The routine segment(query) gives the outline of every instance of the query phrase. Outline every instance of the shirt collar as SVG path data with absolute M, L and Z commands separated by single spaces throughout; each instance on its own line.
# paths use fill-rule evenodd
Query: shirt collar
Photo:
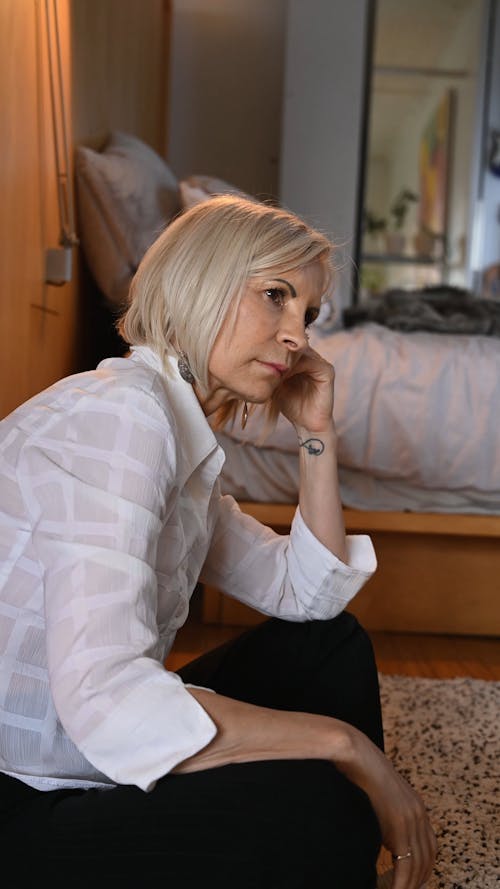
M 170 408 L 175 420 L 178 443 L 183 446 L 179 449 L 181 464 L 178 468 L 179 472 L 179 481 L 183 484 L 195 469 L 212 453 L 217 457 L 217 472 L 219 473 L 225 460 L 224 452 L 218 443 L 198 400 L 191 384 L 186 382 L 180 375 L 177 364 L 177 355 L 172 352 L 167 357 L 170 372 L 166 374 L 160 358 L 149 346 L 131 346 L 132 360 L 145 364 L 150 367 L 160 375 L 166 391 Z

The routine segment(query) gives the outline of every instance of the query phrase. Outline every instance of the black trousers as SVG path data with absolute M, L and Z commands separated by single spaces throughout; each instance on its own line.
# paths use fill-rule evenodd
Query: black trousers
M 37 791 L 15 779 L 0 774 L 0 828 L 4 866 L 10 858 L 14 875 L 9 889 L 23 889 L 47 881 L 60 888 L 138 889 L 152 885 L 153 880 L 166 887 L 237 889 L 373 889 L 376 882 L 376 861 L 380 848 L 380 828 L 367 796 L 327 761 L 306 759 L 262 761 L 231 765 L 185 775 L 166 775 L 149 794 L 133 786 L 119 786 L 111 790 L 77 790 Z M 331 715 L 356 725 L 381 747 L 383 743 L 377 672 L 370 640 L 352 615 L 345 612 L 334 620 L 293 623 L 272 619 L 187 665 L 180 672 L 185 681 L 204 685 L 226 695 L 263 706 Z

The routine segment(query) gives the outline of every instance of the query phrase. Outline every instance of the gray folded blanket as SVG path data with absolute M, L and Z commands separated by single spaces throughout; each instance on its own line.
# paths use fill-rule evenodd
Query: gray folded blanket
M 488 336 L 500 336 L 500 302 L 479 297 L 467 290 L 451 286 L 441 285 L 413 291 L 398 289 L 392 289 L 379 296 L 371 297 L 366 304 L 345 309 L 343 313 L 343 321 L 346 328 L 368 322 L 372 322 L 405 332 L 420 331 L 461 334 L 476 334 Z

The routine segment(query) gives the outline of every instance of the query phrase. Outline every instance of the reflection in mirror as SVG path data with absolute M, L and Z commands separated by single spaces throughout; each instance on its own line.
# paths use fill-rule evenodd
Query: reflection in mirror
M 376 7 L 369 127 L 362 226 L 360 296 L 362 301 L 389 288 L 416 288 L 443 283 L 465 288 L 469 282 L 470 220 L 475 193 L 474 175 L 479 121 L 477 96 L 481 85 L 481 46 L 485 4 L 480 0 L 377 0 Z

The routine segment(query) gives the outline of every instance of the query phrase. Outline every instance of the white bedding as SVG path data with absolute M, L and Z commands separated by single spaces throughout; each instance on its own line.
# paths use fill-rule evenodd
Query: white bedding
M 423 332 L 400 333 L 373 323 L 327 334 L 312 330 L 311 344 L 334 364 L 336 369 L 335 416 L 339 437 L 339 460 L 344 504 L 359 508 L 459 512 L 500 512 L 500 338 Z M 292 427 L 282 417 L 273 433 L 262 443 L 263 412 L 257 407 L 244 432 L 235 425 L 220 438 L 227 454 L 222 487 L 240 498 L 293 503 L 297 490 L 297 441 Z M 234 442 L 247 442 L 247 448 L 233 449 Z

